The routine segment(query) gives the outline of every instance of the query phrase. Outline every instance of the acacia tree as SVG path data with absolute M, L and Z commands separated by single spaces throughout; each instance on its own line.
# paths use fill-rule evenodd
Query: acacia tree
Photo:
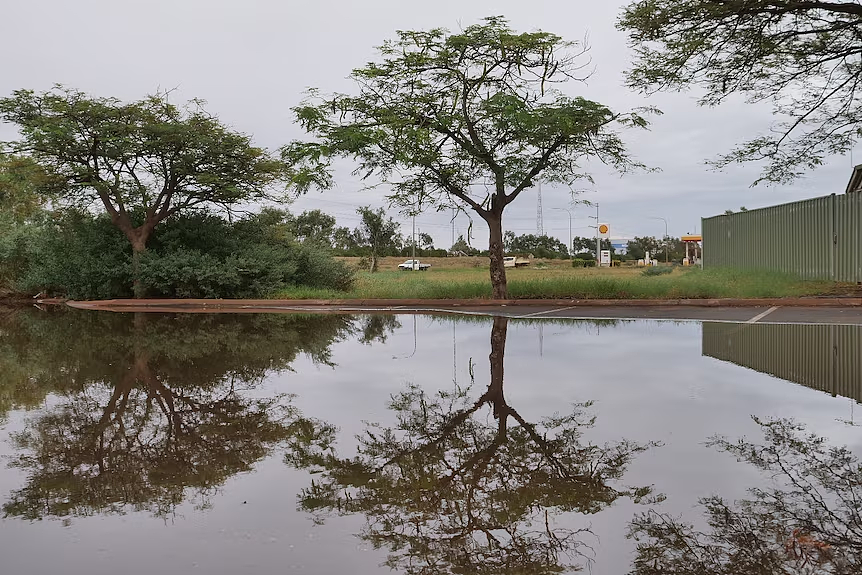
M 758 136 L 712 162 L 719 167 L 735 162 L 766 161 L 765 168 L 756 182 L 785 183 L 822 164 L 827 156 L 848 151 L 861 134 L 862 103 L 857 92 L 862 74 L 862 4 L 846 1 L 782 0 L 637 0 L 626 6 L 617 27 L 627 33 L 638 58 L 628 74 L 628 84 L 644 91 L 677 90 L 695 85 L 706 89 L 699 103 L 714 107 L 738 92 L 751 102 L 772 101 L 774 113 L 784 117 L 769 134 Z
M 253 146 L 248 136 L 234 131 L 203 110 L 201 101 L 194 100 L 182 106 L 171 104 L 166 93 L 151 96 L 141 101 L 127 104 L 113 98 L 94 98 L 78 91 L 57 87 L 51 91 L 38 94 L 29 90 L 15 91 L 11 97 L 0 99 L 0 119 L 18 126 L 21 135 L 19 141 L 3 143 L 0 152 L 25 153 L 66 181 L 62 199 L 83 206 L 100 205 L 130 242 L 135 270 L 156 225 L 178 212 L 199 207 L 225 208 L 263 195 L 268 186 L 276 182 L 281 174 L 280 164 L 264 150 Z M 135 291 L 137 298 L 143 295 L 136 276 Z
M 502 17 L 492 17 L 454 34 L 442 29 L 403 31 L 379 48 L 383 60 L 352 71 L 359 92 L 356 96 L 337 94 L 326 98 L 313 90 L 308 100 L 294 110 L 301 125 L 316 138 L 311 142 L 295 142 L 283 148 L 283 157 L 292 168 L 293 185 L 300 194 L 312 187 L 331 187 L 330 157 L 349 157 L 357 161 L 356 173 L 377 177 L 391 186 L 389 200 L 408 209 L 457 207 L 474 211 L 489 227 L 490 272 L 494 298 L 507 297 L 502 225 L 503 211 L 525 191 L 542 182 L 567 186 L 588 176 L 579 163 L 593 156 L 623 172 L 635 166 L 613 126 L 647 126 L 641 111 L 623 114 L 581 97 L 569 97 L 553 86 L 578 78 L 586 66 L 581 59 L 587 49 L 547 32 L 515 33 Z
M 49 198 L 62 187 L 62 179 L 48 172 L 31 158 L 11 155 L 0 155 L 0 221 L 6 224 L 11 223 L 21 223 L 36 214 Z
M 374 211 L 369 205 L 356 210 L 362 219 L 360 225 L 354 233 L 354 236 L 360 244 L 370 247 L 371 253 L 370 272 L 377 272 L 377 257 L 380 250 L 393 246 L 398 240 L 398 224 L 390 218 L 386 218 L 385 212 L 382 207 Z
M 333 236 L 336 224 L 336 219 L 332 216 L 316 209 L 310 211 L 306 211 L 294 217 L 292 221 L 295 235 L 300 241 L 316 244 L 320 246 L 331 247 L 333 240 Z

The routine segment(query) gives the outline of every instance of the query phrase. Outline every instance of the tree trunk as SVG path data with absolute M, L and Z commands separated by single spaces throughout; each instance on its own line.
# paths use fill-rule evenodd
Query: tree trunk
M 144 288 L 140 280 L 140 266 L 142 257 L 147 248 L 147 242 L 155 227 L 160 221 L 157 217 L 148 215 L 143 224 L 138 227 L 134 227 L 130 218 L 126 213 L 119 214 L 115 213 L 112 216 L 112 221 L 123 233 L 130 243 L 132 248 L 132 267 L 133 293 L 135 298 L 138 299 L 145 297 Z
M 137 246 L 134 242 L 132 245 L 132 268 L 133 290 L 134 299 L 142 299 L 145 295 L 145 289 L 140 278 L 140 265 L 142 256 L 146 250 L 146 246 Z
M 147 243 L 153 227 L 145 223 L 145 225 L 127 231 L 126 235 L 131 244 L 132 250 L 132 266 L 133 294 L 135 299 L 140 299 L 145 297 L 145 288 L 141 281 L 140 274 L 141 259 L 147 248 Z
M 488 224 L 490 233 L 489 244 L 490 268 L 490 276 L 492 287 L 492 299 L 507 299 L 508 295 L 506 273 L 504 265 L 504 252 L 502 222 L 502 214 L 489 213 L 485 219 Z

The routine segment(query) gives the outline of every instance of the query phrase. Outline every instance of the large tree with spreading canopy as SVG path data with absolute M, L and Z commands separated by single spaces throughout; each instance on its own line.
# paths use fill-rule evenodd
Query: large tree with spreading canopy
M 298 193 L 333 186 L 331 158 L 346 157 L 356 161 L 356 173 L 389 184 L 389 201 L 412 212 L 427 208 L 472 210 L 487 223 L 489 229 L 490 272 L 494 298 L 507 297 L 506 276 L 503 261 L 503 211 L 523 193 L 541 183 L 569 187 L 587 177 L 585 161 L 596 158 L 623 172 L 639 165 L 630 158 L 616 128 L 632 126 L 647 127 L 643 109 L 622 114 L 589 99 L 564 94 L 562 84 L 587 78 L 585 47 L 544 31 L 516 33 L 502 17 L 490 17 L 455 34 L 446 30 L 402 31 L 379 48 L 381 59 L 352 72 L 358 93 L 325 96 L 315 90 L 295 112 L 300 123 L 314 138 L 309 142 L 295 142 L 283 147 L 283 158 L 292 168 L 293 185 Z
M 227 208 L 261 197 L 282 175 L 281 165 L 263 149 L 253 146 L 249 137 L 233 130 L 205 110 L 197 99 L 181 106 L 170 103 L 168 93 L 157 94 L 136 102 L 124 103 L 114 98 L 101 98 L 59 87 L 43 93 L 22 89 L 0 100 L 0 119 L 19 128 L 20 139 L 0 144 L 0 157 L 11 153 L 27 155 L 64 182 L 63 191 L 54 194 L 60 201 L 88 208 L 95 206 L 105 211 L 130 242 L 135 269 L 157 225 L 173 215 L 194 208 Z M 143 295 L 136 280 L 136 296 Z
M 787 183 L 823 163 L 830 155 L 848 152 L 862 133 L 862 101 L 858 92 L 862 78 L 862 6 L 858 2 L 798 0 L 637 0 L 626 6 L 617 26 L 628 34 L 637 59 L 627 77 L 630 86 L 647 92 L 682 89 L 695 86 L 704 90 L 699 100 L 702 105 L 715 106 L 738 94 L 753 102 L 771 102 L 775 114 L 781 118 L 769 133 L 759 135 L 712 162 L 717 168 L 736 162 L 761 161 L 765 167 L 756 182 Z

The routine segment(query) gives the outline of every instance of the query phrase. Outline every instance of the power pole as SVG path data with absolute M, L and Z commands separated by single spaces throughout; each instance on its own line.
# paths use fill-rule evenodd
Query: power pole
M 415 255 L 416 247 L 416 237 L 415 216 L 415 212 L 413 213 L 412 222 L 413 229 L 412 232 L 412 254 L 411 271 L 416 271 L 416 259 L 415 261 L 416 253 Z
M 665 246 L 666 264 L 670 263 L 669 262 L 668 253 L 668 240 L 669 240 L 667 219 L 661 217 L 652 217 L 649 219 L 655 219 L 664 221 L 665 227 L 665 231 L 664 242 Z

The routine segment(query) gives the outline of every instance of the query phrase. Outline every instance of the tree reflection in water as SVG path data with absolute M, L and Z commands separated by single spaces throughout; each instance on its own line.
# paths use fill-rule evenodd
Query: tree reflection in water
M 807 433 L 801 425 L 785 419 L 763 421 L 755 419 L 764 432 L 764 443 L 756 443 L 744 439 L 735 442 L 719 437 L 711 439 L 710 445 L 758 468 L 768 476 L 772 487 L 749 489 L 750 497 L 731 503 L 716 495 L 700 500 L 710 530 L 701 531 L 679 518 L 651 511 L 639 516 L 632 522 L 630 535 L 640 542 L 632 575 L 735 575 L 742 574 L 775 575 L 857 575 L 862 572 L 862 470 L 859 459 L 847 448 L 832 447 L 823 438 Z
M 312 317 L 280 315 L 236 316 L 158 316 L 68 312 L 43 314 L 19 313 L 15 325 L 0 331 L 0 373 L 10 374 L 0 382 L 9 406 L 32 404 L 33 388 L 51 399 L 11 440 L 19 451 L 10 464 L 27 473 L 26 486 L 13 492 L 3 507 L 4 515 L 33 519 L 145 510 L 164 517 L 189 497 L 200 507 L 208 507 L 212 493 L 234 474 L 248 470 L 280 444 L 306 445 L 330 428 L 300 415 L 287 396 L 254 393 L 267 374 L 288 369 L 300 353 L 318 363 L 331 364 L 330 344 L 348 336 L 357 336 L 368 343 L 382 338 L 398 325 L 395 318 L 384 321 L 335 315 Z M 24 400 L 16 399 L 15 391 L 24 389 Z
M 470 399 L 470 388 L 428 393 L 413 385 L 393 398 L 389 406 L 398 417 L 395 427 L 367 426 L 354 457 L 340 458 L 333 449 L 291 449 L 287 462 L 321 474 L 299 497 L 299 506 L 322 521 L 331 514 L 364 514 L 367 521 L 359 537 L 389 552 L 387 565 L 409 574 L 454 573 L 489 574 L 514 573 L 523 574 L 554 573 L 578 569 L 590 555 L 588 527 L 574 528 L 562 526 L 558 516 L 567 511 L 593 515 L 623 497 L 639 500 L 653 499 L 651 487 L 630 488 L 618 484 L 635 455 L 654 445 L 627 441 L 598 445 L 586 442 L 581 434 L 595 422 L 586 412 L 589 404 L 575 406 L 571 413 L 530 423 L 505 400 L 503 367 L 508 318 L 494 318 L 491 334 L 491 383 L 477 400 Z

